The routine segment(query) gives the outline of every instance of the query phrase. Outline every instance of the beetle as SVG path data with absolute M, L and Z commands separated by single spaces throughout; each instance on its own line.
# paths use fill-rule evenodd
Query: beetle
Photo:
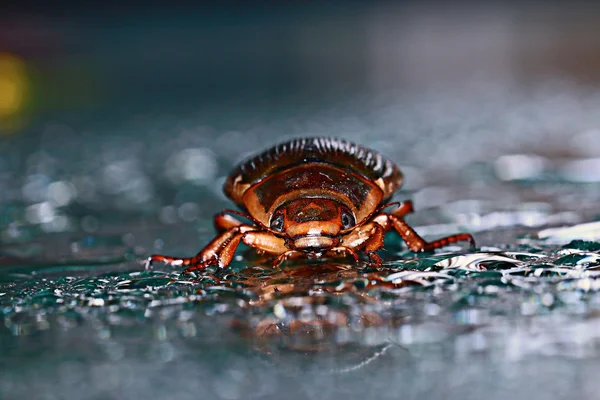
M 219 234 L 195 256 L 187 258 L 173 257 L 155 254 L 146 259 L 146 268 L 154 261 L 177 266 L 187 266 L 186 273 L 214 265 L 224 268 L 229 265 L 239 244 L 243 243 L 261 252 L 274 256 L 274 267 L 288 259 L 299 257 L 318 258 L 343 255 L 348 255 L 359 261 L 358 252 L 365 252 L 372 266 L 381 266 L 383 260 L 376 252 L 383 247 L 385 232 L 395 230 L 413 252 L 429 251 L 460 241 L 467 241 L 475 247 L 474 237 L 467 233 L 460 233 L 430 242 L 425 241 L 402 218 L 413 211 L 412 201 L 386 203 L 403 182 L 403 175 L 397 166 L 378 152 L 342 139 L 323 137 L 293 139 L 276 145 L 240 163 L 227 178 L 224 185 L 224 193 L 245 212 L 225 210 L 215 216 L 214 222 Z M 242 216 L 254 224 L 245 224 L 233 216 Z M 384 210 L 393 206 L 397 207 L 387 214 Z

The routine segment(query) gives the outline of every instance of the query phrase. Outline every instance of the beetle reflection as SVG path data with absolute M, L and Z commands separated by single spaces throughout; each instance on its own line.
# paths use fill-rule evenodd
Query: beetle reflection
M 369 348 L 379 349 L 389 343 L 389 332 L 403 323 L 404 316 L 391 314 L 378 298 L 383 290 L 394 290 L 419 283 L 410 281 L 390 282 L 385 279 L 389 272 L 375 270 L 368 272 L 359 270 L 353 265 L 329 263 L 325 264 L 304 264 L 284 267 L 277 271 L 267 268 L 257 267 L 245 269 L 239 273 L 237 282 L 257 296 L 249 302 L 244 317 L 233 320 L 232 326 L 258 349 L 269 354 L 287 350 L 304 353 L 311 353 L 352 349 L 370 354 Z

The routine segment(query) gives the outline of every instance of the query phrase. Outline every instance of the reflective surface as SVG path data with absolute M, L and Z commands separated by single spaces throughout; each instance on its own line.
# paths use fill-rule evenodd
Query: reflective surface
M 4 315 L 1 346 L 3 375 L 0 379 L 0 388 L 9 397 L 32 392 L 42 397 L 98 398 L 106 394 L 115 398 L 136 396 L 167 397 L 239 398 L 274 397 L 286 392 L 292 398 L 335 398 L 344 394 L 352 397 L 377 396 L 419 398 L 424 395 L 443 396 L 452 388 L 452 396 L 482 396 L 492 384 L 504 386 L 495 398 L 503 398 L 509 391 L 519 398 L 527 393 L 546 393 L 551 388 L 569 388 L 569 396 L 587 397 L 596 386 L 576 386 L 570 374 L 583 372 L 571 364 L 592 366 L 597 356 L 598 335 L 600 242 L 573 241 L 564 246 L 551 246 L 538 239 L 522 239 L 526 243 L 501 250 L 488 247 L 472 253 L 424 255 L 391 251 L 382 270 L 342 263 L 289 264 L 275 270 L 259 261 L 238 261 L 229 272 L 209 271 L 194 277 L 161 267 L 146 271 L 126 258 L 92 262 L 36 262 L 14 259 L 3 259 L 0 305 Z M 551 385 L 543 384 L 546 374 L 557 374 Z

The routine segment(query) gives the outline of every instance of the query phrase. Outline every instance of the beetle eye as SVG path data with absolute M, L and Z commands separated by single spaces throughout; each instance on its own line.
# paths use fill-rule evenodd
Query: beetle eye
M 284 221 L 284 217 L 282 213 L 276 213 L 272 218 L 270 224 L 270 228 L 278 232 L 282 232 L 283 230 Z
M 355 221 L 354 217 L 350 211 L 346 209 L 342 209 L 341 212 L 341 216 L 342 228 L 343 230 L 348 229 L 355 225 Z

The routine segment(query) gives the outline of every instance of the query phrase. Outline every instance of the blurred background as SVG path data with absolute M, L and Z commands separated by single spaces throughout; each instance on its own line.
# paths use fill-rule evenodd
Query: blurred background
M 556 180 L 591 183 L 600 182 L 599 105 L 600 54 L 599 7 L 585 2 L 564 6 L 560 2 L 500 4 L 393 2 L 332 2 L 328 4 L 282 2 L 235 3 L 220 7 L 127 3 L 119 6 L 96 3 L 53 6 L 35 2 L 6 9 L 0 17 L 0 205 L 12 212 L 0 219 L 4 231 L 12 221 L 20 225 L 37 224 L 47 231 L 60 231 L 76 227 L 94 228 L 116 211 L 139 222 L 140 216 L 167 223 L 196 220 L 210 215 L 222 207 L 221 183 L 234 164 L 250 154 L 290 137 L 304 135 L 338 135 L 382 151 L 406 169 L 408 191 L 434 185 L 437 189 L 424 194 L 419 209 L 461 198 L 489 198 L 489 190 L 473 193 L 468 190 L 501 182 L 550 176 Z M 505 196 L 505 203 L 518 204 L 520 193 Z M 539 191 L 528 200 L 544 197 Z
M 234 2 L 212 7 L 184 2 L 170 5 L 153 0 L 115 4 L 67 1 L 58 6 L 39 1 L 19 2 L 0 11 L 0 314 L 0 398 L 198 398 L 279 398 L 288 391 L 287 398 L 393 397 L 422 398 L 537 398 L 593 398 L 599 390 L 593 374 L 598 364 L 600 299 L 595 269 L 600 265 L 597 242 L 555 248 L 576 239 L 599 240 L 600 140 L 600 6 L 589 2 L 420 2 L 414 1 Z M 349 322 L 333 329 L 346 343 L 356 336 L 361 350 L 349 361 L 326 357 L 301 359 L 276 349 L 250 354 L 247 338 L 230 329 L 237 318 L 253 329 L 295 307 L 272 299 L 251 307 L 245 291 L 274 286 L 289 278 L 280 276 L 268 283 L 235 272 L 223 285 L 186 279 L 168 267 L 145 272 L 137 261 L 154 252 L 191 256 L 213 237 L 212 215 L 233 205 L 222 194 L 221 185 L 234 165 L 249 155 L 293 136 L 339 136 L 381 151 L 399 164 L 407 179 L 396 200 L 413 198 L 417 212 L 407 218 L 427 238 L 465 230 L 474 234 L 480 249 L 440 268 L 438 254 L 417 262 L 396 243 L 386 254 L 390 269 L 438 271 L 411 279 L 405 291 L 362 293 L 326 296 L 320 312 Z M 366 310 L 388 331 L 372 331 L 364 316 Z M 359 276 L 342 282 L 367 288 Z M 322 371 L 359 372 L 334 378 Z M 390 351 L 389 336 L 402 345 Z M 363 370 L 373 379 L 364 385 Z M 561 226 L 576 226 L 571 230 L 551 230 Z

